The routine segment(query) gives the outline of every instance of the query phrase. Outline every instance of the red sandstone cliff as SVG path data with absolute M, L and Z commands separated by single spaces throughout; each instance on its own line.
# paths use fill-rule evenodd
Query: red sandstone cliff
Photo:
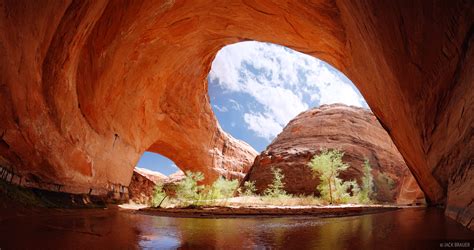
M 156 184 L 162 184 L 165 191 L 170 195 L 174 195 L 175 185 L 185 177 L 184 173 L 180 170 L 168 176 L 166 176 L 158 172 L 153 171 L 146 169 L 136 167 L 133 172 L 132 179 L 128 188 L 130 200 L 142 204 L 150 204 L 154 191 Z
M 135 164 L 146 149 L 168 156 L 182 169 L 205 172 L 209 181 L 224 173 L 238 174 L 251 164 L 255 152 L 249 148 L 242 150 L 218 126 L 208 101 L 206 77 L 215 54 L 224 45 L 244 40 L 256 40 L 281 44 L 324 60 L 338 68 L 354 82 L 397 146 L 431 204 L 446 204 L 446 214 L 474 229 L 474 169 L 471 162 L 474 157 L 473 125 L 474 121 L 474 60 L 473 37 L 474 3 L 470 1 L 382 1 L 376 0 L 344 1 L 334 0 L 314 2 L 302 1 L 162 1 L 46 1 L 22 0 L 1 2 L 0 7 L 0 162 L 18 184 L 75 193 L 106 193 L 111 190 L 125 190 L 129 184 Z
M 129 197 L 133 202 L 143 204 L 150 204 L 156 184 L 164 182 L 167 178 L 166 176 L 160 173 L 136 167 L 133 172 L 130 184 L 128 188 L 129 192 Z
M 262 193 L 273 180 L 271 168 L 276 167 L 282 169 L 285 176 L 285 190 L 293 194 L 317 194 L 316 187 L 319 183 L 319 178 L 314 178 L 310 169 L 307 165 L 311 158 L 322 149 L 341 149 L 344 153 L 343 161 L 349 164 L 350 168 L 342 173 L 340 177 L 345 180 L 355 179 L 360 183 L 362 175 L 362 165 L 365 159 L 369 160 L 372 167 L 376 194 L 376 200 L 384 202 L 401 203 L 417 203 L 419 198 L 423 199 L 423 193 L 416 183 L 411 189 L 404 183 L 414 180 L 402 157 L 386 132 L 375 117 L 369 110 L 337 104 L 323 106 L 303 112 L 293 119 L 273 141 L 256 159 L 245 180 L 255 181 L 258 191 Z

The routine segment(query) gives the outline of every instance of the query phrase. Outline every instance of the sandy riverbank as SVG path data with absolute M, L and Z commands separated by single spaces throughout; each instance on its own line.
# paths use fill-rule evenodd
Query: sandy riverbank
M 358 205 L 341 205 L 337 206 L 224 206 L 216 206 L 189 208 L 140 208 L 137 213 L 160 216 L 180 217 L 201 218 L 212 218 L 245 217 L 269 217 L 292 216 L 304 216 L 327 217 L 334 217 L 359 215 L 389 211 L 405 208 L 407 208 L 402 206 L 372 205 L 366 205 L 362 206 Z

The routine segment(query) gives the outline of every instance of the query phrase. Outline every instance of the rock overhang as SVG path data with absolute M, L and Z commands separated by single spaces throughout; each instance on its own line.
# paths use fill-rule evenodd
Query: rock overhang
M 33 176 L 48 183 L 68 186 L 65 191 L 75 192 L 117 185 L 128 186 L 135 163 L 146 149 L 155 148 L 164 155 L 174 155 L 173 160 L 184 169 L 207 172 L 213 178 L 217 177 L 225 159 L 215 158 L 208 153 L 209 149 L 220 148 L 229 141 L 224 132 L 219 129 L 207 99 L 206 76 L 216 52 L 224 45 L 245 40 L 256 40 L 280 44 L 327 61 L 347 75 L 358 88 L 400 151 L 431 204 L 447 204 L 447 214 L 472 227 L 473 205 L 471 162 L 474 150 L 471 127 L 474 109 L 472 37 L 473 4 L 469 1 L 414 2 L 402 1 L 329 1 L 316 3 L 298 2 L 247 1 L 230 3 L 209 1 L 195 2 L 180 1 L 157 4 L 150 1 L 123 2 L 111 1 L 84 2 L 73 1 L 40 3 L 26 0 L 5 2 L 1 5 L 0 24 L 1 29 L 0 100 L 0 152 L 2 164 L 16 174 Z M 250 154 L 234 151 L 243 162 L 250 162 Z

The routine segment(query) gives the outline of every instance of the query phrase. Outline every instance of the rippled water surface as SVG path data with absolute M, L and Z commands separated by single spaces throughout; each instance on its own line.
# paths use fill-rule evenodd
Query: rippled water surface
M 294 249 L 426 249 L 439 248 L 440 243 L 465 239 L 474 240 L 474 232 L 468 230 L 444 216 L 440 209 L 421 209 L 400 210 L 368 215 L 334 218 L 297 217 L 273 218 L 237 218 L 215 219 L 159 217 L 120 211 L 116 209 L 92 210 L 49 211 L 33 215 L 4 218 L 0 221 L 0 249 L 39 249 L 43 248 L 68 249 L 129 249 L 140 248 L 173 249 L 177 248 L 188 249 L 238 249 L 242 248 L 259 249 L 263 248 Z

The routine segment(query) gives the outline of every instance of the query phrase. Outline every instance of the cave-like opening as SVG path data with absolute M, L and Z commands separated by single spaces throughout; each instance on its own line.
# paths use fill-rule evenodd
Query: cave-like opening
M 350 169 L 341 175 L 344 179 L 360 178 L 361 166 L 366 159 L 372 164 L 375 183 L 376 199 L 381 202 L 407 204 L 424 202 L 423 194 L 393 142 L 371 111 L 357 87 L 341 72 L 324 61 L 280 45 L 253 41 L 248 41 L 225 46 L 218 52 L 214 60 L 208 77 L 209 87 L 209 97 L 212 108 L 221 127 L 235 138 L 245 141 L 260 153 L 245 178 L 257 182 L 257 189 L 263 190 L 271 183 L 269 169 L 277 166 L 282 168 L 287 181 L 286 190 L 294 194 L 315 194 L 315 187 L 318 181 L 304 176 L 311 176 L 311 172 L 306 166 L 306 162 L 322 148 L 336 148 L 344 150 L 344 160 L 351 165 Z M 271 159 L 279 156 L 278 162 Z

